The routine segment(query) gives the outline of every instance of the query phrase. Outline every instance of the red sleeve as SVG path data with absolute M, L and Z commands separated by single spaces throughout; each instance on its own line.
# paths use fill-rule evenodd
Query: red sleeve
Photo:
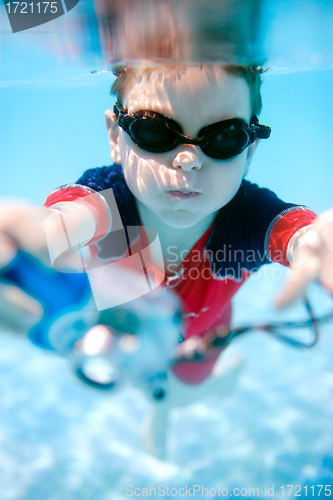
M 299 229 L 312 223 L 317 218 L 316 214 L 306 207 L 299 206 L 295 206 L 279 214 L 271 223 L 266 234 L 266 239 L 267 251 L 269 258 L 273 261 L 289 267 L 289 263 L 287 259 L 287 250 L 288 244 L 291 238 Z
M 49 195 L 44 204 L 47 207 L 51 207 L 57 203 L 75 201 L 75 202 L 83 205 L 90 210 L 94 217 L 96 224 L 96 229 L 95 234 L 89 244 L 97 242 L 110 232 L 111 228 L 112 218 L 110 210 L 106 201 L 101 194 L 88 187 L 77 184 L 70 184 L 61 187 L 55 190 Z

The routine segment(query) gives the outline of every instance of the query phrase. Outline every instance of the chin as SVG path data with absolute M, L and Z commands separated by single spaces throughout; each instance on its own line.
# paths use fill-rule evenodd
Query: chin
M 168 214 L 166 215 L 160 215 L 161 220 L 167 225 L 176 229 L 186 229 L 192 227 L 201 220 L 201 218 L 193 214 L 173 215 Z

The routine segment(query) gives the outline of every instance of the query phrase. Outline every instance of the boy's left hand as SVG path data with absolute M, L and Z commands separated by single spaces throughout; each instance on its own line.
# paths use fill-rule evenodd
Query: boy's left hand
M 316 280 L 320 282 L 323 287 L 333 294 L 333 209 L 330 209 L 317 218 L 312 227 L 306 235 L 306 242 L 298 251 L 294 262 L 292 266 L 292 272 L 276 297 L 274 303 L 275 307 L 279 308 L 283 308 L 290 305 L 302 296 L 307 286 L 311 281 Z

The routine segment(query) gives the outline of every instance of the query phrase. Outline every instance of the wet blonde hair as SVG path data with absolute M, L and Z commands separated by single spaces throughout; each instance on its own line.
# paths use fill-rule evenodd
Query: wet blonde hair
M 123 66 L 117 67 L 114 71 L 116 78 L 111 88 L 110 93 L 116 96 L 122 103 L 126 91 L 139 80 L 144 76 L 149 77 L 157 73 L 160 75 L 161 79 L 165 77 L 166 73 L 172 73 L 173 77 L 179 78 L 186 70 L 187 65 L 172 66 L 137 68 L 130 66 Z M 229 65 L 222 68 L 234 76 L 245 79 L 249 87 L 251 104 L 251 110 L 252 116 L 259 116 L 262 109 L 262 99 L 261 95 L 262 75 L 265 71 L 262 67 L 254 66 Z M 204 67 L 201 64 L 200 68 Z

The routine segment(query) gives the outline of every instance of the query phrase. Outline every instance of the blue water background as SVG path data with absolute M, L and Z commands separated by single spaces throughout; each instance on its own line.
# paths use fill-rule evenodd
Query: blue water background
M 298 351 L 277 342 L 262 334 L 255 333 L 234 342 L 225 355 L 226 360 L 240 354 L 246 361 L 234 395 L 227 399 L 211 393 L 194 405 L 174 410 L 171 417 L 166 461 L 161 461 L 146 453 L 141 442 L 143 422 L 151 406 L 139 391 L 129 389 L 113 396 L 86 388 L 72 375 L 65 360 L 37 349 L 24 339 L 1 332 L 0 340 L 0 500 L 124 500 L 127 484 L 140 488 L 162 485 L 178 488 L 195 484 L 210 488 L 260 488 L 260 498 L 264 498 L 265 487 L 275 486 L 275 498 L 282 498 L 281 485 L 302 485 L 333 484 L 333 405 L 332 401 L 333 379 L 333 326 L 322 328 L 321 342 L 310 351 Z M 0 131 L 1 195 L 23 197 L 40 204 L 54 187 L 76 180 L 85 169 L 110 164 L 110 159 L 103 113 L 114 101 L 108 94 L 112 76 L 97 64 L 60 63 L 55 54 L 41 46 L 42 35 L 18 35 L 14 43 L 6 23 L 2 19 L 1 46 L 2 59 L 0 96 L 1 118 Z M 260 143 L 247 178 L 274 190 L 282 199 L 307 205 L 319 213 L 332 206 L 332 160 L 333 72 L 327 59 L 317 64 L 284 65 L 286 58 L 266 74 L 263 89 L 264 106 L 260 121 L 272 127 L 272 137 Z M 261 321 L 278 317 L 269 304 L 283 277 L 284 271 L 274 264 L 246 284 L 235 299 L 235 322 Z M 311 294 L 319 310 L 327 308 L 331 302 L 316 288 Z M 302 311 L 298 305 L 281 317 L 297 317 Z M 328 48 L 320 39 L 318 28 L 313 36 L 318 38 L 323 52 L 317 51 L 317 59 Z

